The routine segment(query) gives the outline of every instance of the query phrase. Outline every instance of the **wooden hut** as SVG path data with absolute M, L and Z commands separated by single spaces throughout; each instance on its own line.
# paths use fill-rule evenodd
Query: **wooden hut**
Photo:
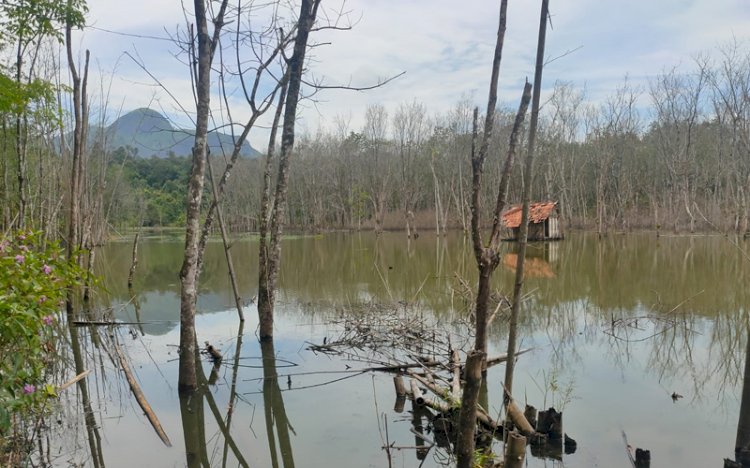
M 559 214 L 558 203 L 554 201 L 540 202 L 531 203 L 529 209 L 528 241 L 556 240 L 564 239 Z M 508 240 L 518 240 L 522 215 L 522 205 L 515 205 L 507 210 L 502 216 L 503 224 L 512 232 Z

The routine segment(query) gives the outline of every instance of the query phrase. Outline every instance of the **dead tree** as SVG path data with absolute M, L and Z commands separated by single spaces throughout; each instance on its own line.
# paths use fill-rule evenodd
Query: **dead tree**
M 72 46 L 72 29 L 74 25 L 72 19 L 67 20 L 65 28 L 65 39 L 68 64 L 72 82 L 74 123 L 71 174 L 71 188 L 69 205 L 67 249 L 66 255 L 69 261 L 79 261 L 78 250 L 80 246 L 82 226 L 80 210 L 80 200 L 82 196 L 85 176 L 83 172 L 83 158 L 85 152 L 88 122 L 87 84 L 88 80 L 89 50 L 85 51 L 85 58 L 83 76 L 79 74 L 74 61 Z M 69 289 L 66 298 L 66 311 L 69 318 L 73 313 L 74 291 Z M 68 7 L 72 12 L 73 4 L 72 0 L 68 0 Z
M 525 257 L 528 234 L 529 208 L 531 192 L 533 163 L 540 102 L 541 81 L 544 62 L 544 54 L 549 0 L 542 0 L 539 29 L 531 115 L 530 120 L 527 152 L 524 170 L 523 200 L 522 217 L 519 235 L 519 249 L 513 298 L 509 328 L 508 345 L 508 355 L 512 356 L 515 352 L 517 327 L 523 281 Z M 508 393 L 512 393 L 512 385 L 515 360 L 509 359 L 506 365 L 505 382 L 505 388 Z
M 273 338 L 273 313 L 276 283 L 281 255 L 281 238 L 285 214 L 290 162 L 293 154 L 295 135 L 295 126 L 297 107 L 299 101 L 305 55 L 310 31 L 312 29 L 321 0 L 303 0 L 301 4 L 293 52 L 288 61 L 288 79 L 281 139 L 281 148 L 279 158 L 279 165 L 273 207 L 269 212 L 270 240 L 266 248 L 264 233 L 261 233 L 261 251 L 259 255 L 259 274 L 258 307 L 260 323 L 260 340 Z
M 475 329 L 476 333 L 475 350 L 480 358 L 472 360 L 472 364 L 479 369 L 466 368 L 467 386 L 464 396 L 464 402 L 471 403 L 473 407 L 462 410 L 460 425 L 460 439 L 465 445 L 459 450 L 458 467 L 471 467 L 474 446 L 474 439 L 466 434 L 469 430 L 473 432 L 476 418 L 476 403 L 480 386 L 473 378 L 478 375 L 479 380 L 486 361 L 488 309 L 491 276 L 499 263 L 500 215 L 505 206 L 507 189 L 518 139 L 530 97 L 530 85 L 526 83 L 511 135 L 498 192 L 489 244 L 485 246 L 482 240 L 481 227 L 481 205 L 480 194 L 484 166 L 494 125 L 498 78 L 507 20 L 507 0 L 502 0 L 500 10 L 499 25 L 493 62 L 490 87 L 482 141 L 477 149 L 478 131 L 478 109 L 474 109 L 471 163 L 472 167 L 471 232 L 475 257 L 479 271 L 479 279 L 475 310 Z

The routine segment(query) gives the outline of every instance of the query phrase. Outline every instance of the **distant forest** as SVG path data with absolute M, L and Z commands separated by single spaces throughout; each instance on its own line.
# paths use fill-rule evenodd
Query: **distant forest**
M 639 88 L 626 79 L 602 102 L 589 102 L 585 91 L 568 82 L 557 82 L 542 107 L 532 191 L 534 200 L 558 200 L 563 221 L 569 226 L 607 231 L 634 229 L 748 231 L 750 176 L 750 49 L 745 42 L 723 45 L 711 59 L 701 56 L 679 69 L 667 70 Z M 345 229 L 404 229 L 408 223 L 412 229 L 468 229 L 471 179 L 472 102 L 462 100 L 449 112 L 434 115 L 427 105 L 414 101 L 389 109 L 375 104 L 364 110 L 364 128 L 351 128 L 343 122 L 335 129 L 301 136 L 297 141 L 289 185 L 287 221 L 293 227 L 306 230 Z M 47 81 L 31 81 L 21 89 L 8 74 L 0 77 L 10 88 L 0 96 L 0 127 L 2 223 L 7 228 L 18 215 L 51 232 L 60 228 L 62 203 L 67 194 L 70 162 L 56 152 L 60 118 L 55 109 L 57 96 Z M 106 131 L 91 135 L 85 162 L 88 169 L 83 213 L 106 223 L 90 222 L 89 226 L 103 238 L 109 226 L 117 229 L 144 226 L 173 226 L 184 224 L 186 187 L 191 161 L 184 156 L 150 157 L 125 145 L 113 150 L 102 143 Z M 260 203 L 264 156 L 239 158 L 228 184 L 222 206 L 227 225 L 234 232 L 256 230 Z M 493 135 L 483 196 L 489 200 L 499 177 L 501 156 L 506 152 L 514 109 L 499 109 L 499 130 Z M 509 200 L 521 202 L 520 154 L 516 161 Z M 216 179 L 224 171 L 223 157 L 214 153 L 210 159 Z M 515 96 L 503 96 L 503 101 L 514 102 L 521 96 Z

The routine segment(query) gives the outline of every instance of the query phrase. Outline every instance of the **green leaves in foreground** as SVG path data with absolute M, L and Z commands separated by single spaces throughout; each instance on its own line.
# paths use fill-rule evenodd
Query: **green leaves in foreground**
M 28 232 L 0 239 L 0 437 L 9 430 L 13 413 L 26 414 L 36 408 L 47 398 L 55 395 L 55 387 L 44 382 L 45 370 L 55 355 L 55 324 L 59 322 L 59 317 L 68 287 L 74 287 L 80 284 L 83 272 L 77 265 L 68 263 L 58 243 L 44 243 L 40 234 Z

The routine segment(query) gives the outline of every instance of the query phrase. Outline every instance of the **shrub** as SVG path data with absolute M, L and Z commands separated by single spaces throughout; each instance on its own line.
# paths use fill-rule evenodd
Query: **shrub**
M 22 418 L 40 409 L 46 399 L 54 394 L 54 387 L 44 383 L 45 369 L 54 357 L 54 324 L 59 321 L 66 294 L 67 288 L 80 285 L 83 277 L 83 269 L 67 261 L 59 244 L 55 242 L 45 243 L 40 233 L 24 232 L 0 238 L 0 438 L 9 432 L 13 415 L 18 414 Z

